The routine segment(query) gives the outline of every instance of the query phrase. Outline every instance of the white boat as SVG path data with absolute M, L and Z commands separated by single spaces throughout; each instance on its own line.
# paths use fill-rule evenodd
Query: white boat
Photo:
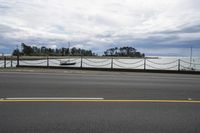
M 60 61 L 60 65 L 75 65 L 76 63 L 77 62 L 72 62 L 69 60 L 65 60 L 67 61 Z
M 69 58 L 69 59 L 64 61 L 60 61 L 60 65 L 75 65 L 77 63 L 73 61 L 70 61 L 70 56 L 71 52 L 70 47 L 70 42 L 68 42 L 69 47 L 68 45 L 69 51 L 69 56 L 68 54 Z

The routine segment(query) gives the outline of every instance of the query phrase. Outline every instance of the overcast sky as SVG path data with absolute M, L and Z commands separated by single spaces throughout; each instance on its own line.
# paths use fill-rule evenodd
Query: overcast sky
M 188 56 L 190 47 L 193 46 L 195 55 L 200 57 L 200 0 L 0 0 L 0 53 L 10 53 L 15 47 L 23 42 L 31 45 L 44 46 L 53 48 L 68 47 L 68 42 L 71 42 L 71 46 L 75 46 L 81 48 L 90 49 L 101 54 L 106 48 L 125 46 L 131 46 L 148 55 L 153 55 Z

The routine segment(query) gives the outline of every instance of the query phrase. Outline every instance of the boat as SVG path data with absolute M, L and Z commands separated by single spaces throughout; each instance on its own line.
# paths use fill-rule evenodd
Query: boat
M 69 59 L 64 61 L 60 61 L 60 65 L 75 65 L 77 63 L 73 61 L 70 61 L 70 55 L 71 53 L 70 48 L 70 41 L 68 45 L 69 45 L 68 48 L 69 46 L 69 56 L 68 54 L 69 58 Z
M 77 62 L 72 62 L 69 60 L 65 61 L 60 61 L 60 65 L 75 65 L 76 63 Z

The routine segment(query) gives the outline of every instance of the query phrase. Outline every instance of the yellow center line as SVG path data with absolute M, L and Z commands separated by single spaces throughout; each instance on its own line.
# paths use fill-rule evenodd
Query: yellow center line
M 100 102 L 104 103 L 107 102 L 122 103 L 200 103 L 200 100 L 0 100 L 0 103 L 15 102 L 97 102 L 101 103 Z

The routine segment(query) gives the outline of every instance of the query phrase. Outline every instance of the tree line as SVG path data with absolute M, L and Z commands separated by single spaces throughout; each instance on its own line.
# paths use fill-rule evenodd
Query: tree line
M 47 55 L 52 56 L 70 56 L 68 55 L 77 56 L 81 56 L 79 55 L 88 56 L 95 56 L 95 52 L 94 54 L 91 50 L 87 50 L 74 47 L 70 49 L 68 48 L 58 48 L 52 49 L 54 48 L 48 48 L 44 46 L 40 47 L 32 46 L 30 46 L 24 43 L 22 43 L 21 46 L 21 51 L 20 51 L 17 49 L 14 50 L 12 54 L 13 55 L 15 56 L 19 54 L 19 55 L 26 56 L 43 56 Z
M 97 56 L 97 54 L 96 54 L 90 50 L 87 50 L 74 47 L 70 49 L 68 48 L 58 48 L 52 49 L 54 48 L 48 48 L 44 46 L 40 47 L 32 46 L 30 46 L 24 43 L 21 44 L 21 49 L 19 52 L 18 48 L 13 51 L 12 55 L 17 56 L 17 55 L 26 56 L 48 56 L 46 55 L 53 56 L 70 56 L 68 55 L 77 56 Z M 103 56 L 114 56 L 131 57 L 145 57 L 145 54 L 143 53 L 138 52 L 135 48 L 131 47 L 123 47 L 117 48 L 119 47 L 113 47 L 115 48 L 110 48 L 105 51 L 104 52 Z

